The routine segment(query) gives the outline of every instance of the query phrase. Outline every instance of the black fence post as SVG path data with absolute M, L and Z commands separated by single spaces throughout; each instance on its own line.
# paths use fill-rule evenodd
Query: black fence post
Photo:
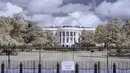
M 23 73 L 23 65 L 24 64 L 20 63 L 20 69 L 19 73 Z
M 38 69 L 38 73 L 41 73 L 41 64 L 39 62 Z
M 55 73 L 60 73 L 59 63 L 57 63 L 57 72 Z
M 4 73 L 5 68 L 4 70 L 5 67 L 5 64 L 3 62 L 1 65 L 1 73 Z
M 100 62 L 98 60 L 98 73 L 100 73 Z
M 113 67 L 113 73 L 116 73 L 116 64 L 114 62 Z
M 35 61 L 33 61 L 33 73 L 35 73 Z
M 79 73 L 79 67 L 78 63 L 76 63 L 75 68 L 75 73 Z
M 97 64 L 95 62 L 94 69 L 94 73 L 95 73 L 99 72 L 97 70 Z

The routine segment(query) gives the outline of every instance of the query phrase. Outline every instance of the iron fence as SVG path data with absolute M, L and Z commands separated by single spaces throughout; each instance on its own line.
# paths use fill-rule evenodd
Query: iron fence
M 38 73 L 130 73 L 130 49 L 124 49 L 126 48 L 119 49 L 113 48 L 115 49 L 107 48 L 108 49 L 100 48 L 44 48 L 42 49 L 36 49 L 38 50 L 30 49 L 29 51 L 25 51 L 25 48 L 24 51 L 21 49 L 20 49 L 17 55 L 1 55 L 0 58 L 0 65 L 1 65 L 0 69 L 1 73 Z M 75 71 L 62 71 L 61 68 L 61 62 L 64 61 L 74 61 L 75 63 Z M 119 50 L 121 51 L 118 51 Z
M 36 68 L 36 66 L 30 67 L 32 66 L 28 67 L 25 67 L 25 64 L 21 62 L 18 66 L 19 67 L 15 67 L 11 66 L 9 69 L 4 62 L 1 64 L 1 70 L 0 68 L 1 72 L 2 73 L 107 73 L 104 69 L 104 72 L 100 67 L 100 66 L 99 62 L 94 64 L 92 67 L 93 68 L 89 68 L 81 67 L 83 66 L 77 63 L 75 63 L 75 70 L 73 71 L 62 71 L 61 68 L 61 64 L 59 62 L 55 63 L 54 67 L 47 68 L 44 66 L 42 65 L 44 64 L 39 63 Z M 117 68 L 115 63 L 113 63 L 113 65 L 111 69 L 109 69 L 110 73 L 117 73 Z M 125 73 L 127 73 L 126 71 Z M 36 63 L 32 62 L 35 63 L 33 65 Z
M 101 61 L 95 62 L 89 62 L 92 64 L 89 64 L 86 60 L 86 62 L 84 61 L 80 62 L 82 61 L 75 62 L 75 70 L 73 71 L 65 71 L 61 70 L 61 62 L 55 62 L 57 61 L 53 62 L 51 61 L 49 62 L 45 61 L 47 62 L 42 61 L 40 64 L 38 61 L 27 61 L 29 62 L 25 61 L 22 62 L 18 61 L 13 61 L 13 63 L 12 61 L 10 66 L 9 68 L 7 62 L 3 62 L 1 65 L 0 69 L 1 73 L 108 73 L 109 70 L 109 73 L 130 73 L 130 62 L 126 62 L 126 64 L 121 62 L 112 63 L 114 62 L 110 61 L 112 62 L 109 61 L 109 65 L 108 72 L 106 66 L 105 67 L 106 63 L 105 65 L 106 62 L 99 62 Z M 13 64 L 14 63 L 16 64 Z

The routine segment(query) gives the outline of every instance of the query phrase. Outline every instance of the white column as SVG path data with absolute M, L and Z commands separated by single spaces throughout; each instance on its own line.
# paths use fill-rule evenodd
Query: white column
M 63 32 L 61 32 L 61 43 L 64 43 L 63 42 Z M 62 44 L 62 45 L 63 45 L 64 44 Z
M 65 39 L 65 47 L 66 45 L 66 39 L 67 41 L 66 36 L 66 31 L 64 31 L 65 35 L 64 37 Z
M 75 38 L 74 34 L 74 30 L 73 33 L 73 44 L 74 42 L 74 36 Z
M 77 31 L 76 33 L 75 31 L 75 37 L 77 43 L 78 41 L 78 37 L 79 39 L 78 35 Z
M 69 43 L 71 43 L 71 39 L 72 35 L 71 37 L 71 31 L 69 31 Z
M 69 36 L 68 37 L 68 43 L 70 43 L 70 31 L 68 31 Z
M 76 41 L 76 32 L 74 30 L 74 35 L 75 33 L 74 38 L 74 44 Z

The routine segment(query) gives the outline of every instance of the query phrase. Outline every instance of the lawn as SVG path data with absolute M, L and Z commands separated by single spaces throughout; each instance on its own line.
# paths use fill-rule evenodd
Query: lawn
M 96 62 L 100 61 L 100 64 L 101 68 L 106 68 L 107 66 L 107 58 L 106 54 L 107 55 L 106 51 L 96 51 L 92 53 L 91 51 L 65 51 L 67 52 L 59 51 L 40 51 L 41 53 L 41 59 L 42 63 L 41 61 L 43 67 L 50 68 L 52 68 L 56 66 L 57 62 L 72 60 L 74 60 L 76 64 L 76 62 L 77 62 L 81 68 L 92 68 Z M 23 62 L 24 66 L 27 67 L 31 67 L 29 68 L 33 67 L 34 63 L 35 63 L 36 68 L 38 66 L 39 58 L 39 52 L 35 51 L 36 52 L 18 52 L 20 53 L 16 56 L 12 56 L 10 57 L 11 61 L 11 66 L 15 67 L 19 66 L 20 62 Z M 117 63 L 115 64 L 119 66 L 119 68 L 130 68 L 129 64 L 130 65 L 129 61 L 130 63 L 130 58 L 124 57 L 108 57 L 108 62 L 109 68 L 112 68 L 113 63 Z M 8 57 L 6 56 L 0 56 L 0 63 L 5 62 L 6 65 L 8 63 L 7 59 L 8 61 Z

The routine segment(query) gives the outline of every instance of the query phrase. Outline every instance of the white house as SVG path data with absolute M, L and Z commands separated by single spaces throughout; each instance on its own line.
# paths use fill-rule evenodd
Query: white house
M 81 35 L 81 31 L 84 30 L 95 31 L 95 28 L 86 27 L 76 26 L 54 26 L 50 27 L 44 27 L 43 30 L 48 30 L 53 31 L 54 35 L 55 35 L 58 42 L 64 47 L 70 47 L 74 44 L 79 42 L 79 36 Z

